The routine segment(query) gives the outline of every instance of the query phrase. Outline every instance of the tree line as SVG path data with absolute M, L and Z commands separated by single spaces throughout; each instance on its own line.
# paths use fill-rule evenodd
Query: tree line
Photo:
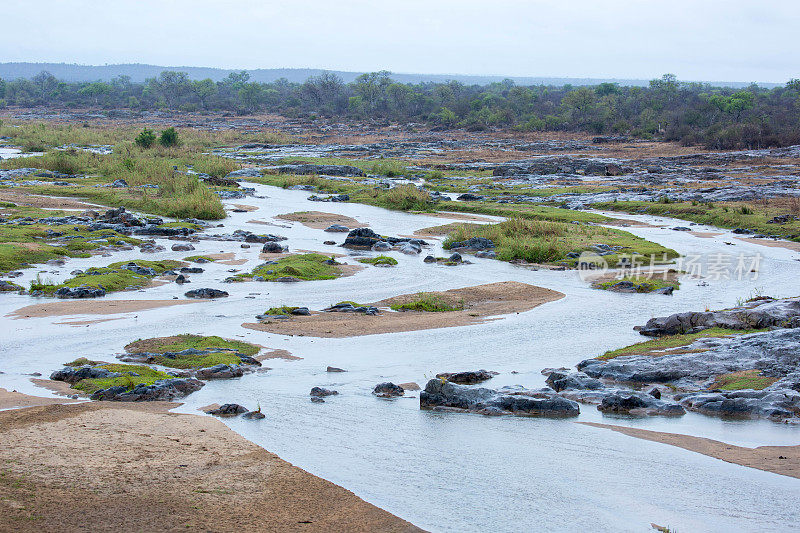
M 520 131 L 579 131 L 602 135 L 627 135 L 645 139 L 675 140 L 687 145 L 701 144 L 716 149 L 773 147 L 800 144 L 800 80 L 792 79 L 783 86 L 769 89 L 753 84 L 744 89 L 717 87 L 702 83 L 681 82 L 671 73 L 650 81 L 648 87 L 622 86 L 611 82 L 592 86 L 518 86 L 511 79 L 484 85 L 466 85 L 459 82 L 405 84 L 394 81 L 388 71 L 365 73 L 349 84 L 330 72 L 311 77 L 301 84 L 282 79 L 269 83 L 251 82 L 247 72 L 232 73 L 221 81 L 191 80 L 185 72 L 165 71 L 143 83 L 132 83 L 126 75 L 108 81 L 64 83 L 45 71 L 30 79 L 0 80 L 0 107 L 21 106 L 128 108 L 136 110 L 224 111 L 245 114 L 267 112 L 292 117 L 418 122 L 442 129 L 460 127 L 472 132 L 496 128 Z

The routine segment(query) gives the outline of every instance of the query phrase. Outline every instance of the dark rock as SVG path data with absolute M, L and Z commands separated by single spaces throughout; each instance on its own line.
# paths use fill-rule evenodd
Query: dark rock
M 521 416 L 534 416 L 557 417 L 577 416 L 581 410 L 576 402 L 561 397 L 552 392 L 531 391 L 523 389 L 517 390 L 496 390 L 460 385 L 439 379 L 431 379 L 420 394 L 420 409 L 428 409 L 466 411 L 494 415 L 509 414 Z
M 351 231 L 347 227 L 342 225 L 334 224 L 325 229 L 324 231 L 329 232 L 347 232 Z
M 346 370 L 336 367 L 329 366 L 326 368 L 326 372 L 338 373 L 342 372 L 346 372 Z
M 111 187 L 116 188 L 127 188 L 128 186 L 127 182 L 123 179 L 118 179 L 113 182 L 112 181 Z
M 185 293 L 185 297 L 189 298 L 210 299 L 222 297 L 227 297 L 229 294 L 225 291 L 220 290 L 211 288 L 202 288 L 200 289 L 192 290 Z
M 375 386 L 372 392 L 373 394 L 378 396 L 387 398 L 391 397 L 395 397 L 404 395 L 404 389 L 401 387 L 390 382 L 385 382 L 379 384 Z
M 271 241 L 264 244 L 262 249 L 262 253 L 281 253 L 286 251 L 286 247 L 281 245 L 276 242 Z
M 180 272 L 186 274 L 196 274 L 203 273 L 205 269 L 198 267 L 182 267 L 181 269 L 180 267 Z
M 310 395 L 314 397 L 324 397 L 334 395 L 339 395 L 338 391 L 337 391 L 315 386 L 310 390 Z
M 195 373 L 195 376 L 199 379 L 226 379 L 240 377 L 244 374 L 243 370 L 240 365 L 219 364 L 211 367 L 198 369 Z
M 92 379 L 116 377 L 122 375 L 99 367 L 83 366 L 77 368 L 69 367 L 65 367 L 60 370 L 55 371 L 50 375 L 50 379 L 54 381 L 61 381 L 73 384 L 83 379 Z
M 306 307 L 298 307 L 290 311 L 290 314 L 293 315 L 302 316 L 306 316 L 310 315 L 310 310 Z
M 176 243 L 171 246 L 171 250 L 174 251 L 190 251 L 195 250 L 194 246 L 188 243 Z
M 471 251 L 481 251 L 495 248 L 494 242 L 489 239 L 481 237 L 474 237 L 465 241 L 457 242 L 451 244 L 449 249 L 455 250 L 457 249 Z
M 779 300 L 767 299 L 750 302 L 742 306 L 727 310 L 711 312 L 690 312 L 678 313 L 664 317 L 651 318 L 644 326 L 635 328 L 643 335 L 650 336 L 656 336 L 692 333 L 715 327 L 740 330 L 757 329 L 772 327 L 800 327 L 800 298 L 790 298 Z
M 224 404 L 218 408 L 213 410 L 207 411 L 207 413 L 215 416 L 226 417 L 231 417 L 248 412 L 248 409 L 241 405 L 233 403 L 227 403 L 229 404 Z
M 139 384 L 132 389 L 121 386 L 117 386 L 97 391 L 90 396 L 91 400 L 122 401 L 136 402 L 141 401 L 170 401 L 182 398 L 202 388 L 204 384 L 200 380 L 192 379 L 175 378 L 156 382 L 152 385 Z
M 265 418 L 265 415 L 259 410 L 255 410 L 257 411 L 251 411 L 247 412 L 242 415 L 242 418 L 247 419 L 256 420 Z
M 602 412 L 607 413 L 641 415 L 680 416 L 685 414 L 685 409 L 676 403 L 668 402 L 658 399 L 650 395 L 635 393 L 619 393 L 606 396 L 597 408 Z
M 59 298 L 70 299 L 96 298 L 106 296 L 106 291 L 101 287 L 96 288 L 94 287 L 83 286 L 74 288 L 66 287 L 62 287 L 55 291 L 55 296 Z
M 474 384 L 482 382 L 492 378 L 499 373 L 481 369 L 477 371 L 468 371 L 453 373 L 441 373 L 436 375 L 437 378 L 446 380 L 453 383 L 462 384 Z

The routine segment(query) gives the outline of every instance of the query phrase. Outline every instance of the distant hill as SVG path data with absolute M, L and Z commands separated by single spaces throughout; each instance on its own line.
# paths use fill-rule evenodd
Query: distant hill
M 190 67 L 182 66 L 174 67 L 140 64 L 121 64 L 97 66 L 60 63 L 21 63 L 0 63 L 0 78 L 11 80 L 19 78 L 32 78 L 43 70 L 49 72 L 57 78 L 68 82 L 95 81 L 107 81 L 119 75 L 129 76 L 133 82 L 142 82 L 149 78 L 155 77 L 164 70 L 172 70 L 186 72 L 192 80 L 210 78 L 216 82 L 239 70 L 204 67 Z M 518 85 L 594 85 L 605 82 L 609 82 L 630 86 L 647 86 L 649 80 L 601 78 L 570 78 L 466 75 L 450 74 L 419 74 L 393 73 L 392 78 L 401 83 L 440 82 L 454 80 L 471 85 L 484 85 L 510 78 Z M 315 76 L 325 71 L 321 69 L 290 69 L 262 69 L 248 70 L 251 81 L 270 82 L 283 78 L 291 82 L 303 82 L 311 76 Z M 335 73 L 346 82 L 354 81 L 362 72 L 328 71 Z M 708 82 L 715 86 L 738 87 L 746 87 L 750 82 Z M 758 83 L 764 87 L 774 87 L 780 85 L 772 83 Z

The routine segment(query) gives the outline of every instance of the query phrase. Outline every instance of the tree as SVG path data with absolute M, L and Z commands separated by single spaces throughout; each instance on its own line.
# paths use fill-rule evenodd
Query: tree
M 176 108 L 190 91 L 191 84 L 186 72 L 164 71 L 159 74 L 158 78 L 154 78 L 147 81 L 148 88 L 154 93 L 162 98 L 169 108 Z
M 208 104 L 210 99 L 218 93 L 216 84 L 210 79 L 207 78 L 202 80 L 193 81 L 191 90 L 203 109 L 208 109 Z
M 580 123 L 584 122 L 589 113 L 594 106 L 596 99 L 595 91 L 587 87 L 581 87 L 567 93 L 562 99 L 561 103 L 564 108 Z
M 257 83 L 246 83 L 239 89 L 238 96 L 242 104 L 248 112 L 252 112 L 258 109 L 260 104 L 263 89 L 261 84 Z
M 79 89 L 78 94 L 82 96 L 86 96 L 93 99 L 95 105 L 99 105 L 99 100 L 101 96 L 111 94 L 113 91 L 113 87 L 103 82 L 94 82 Z

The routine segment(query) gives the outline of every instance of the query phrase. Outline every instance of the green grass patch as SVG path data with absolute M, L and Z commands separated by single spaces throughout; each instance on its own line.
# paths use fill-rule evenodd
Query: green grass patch
M 398 261 L 390 256 L 380 255 L 375 257 L 369 258 L 363 258 L 357 259 L 358 262 L 366 264 L 379 265 L 397 265 Z
M 620 356 L 637 355 L 659 355 L 653 352 L 687 346 L 696 340 L 702 338 L 713 338 L 733 336 L 759 332 L 764 330 L 737 330 L 722 328 L 710 328 L 699 332 L 687 334 L 665 336 L 642 342 L 614 350 L 608 351 L 596 359 L 603 360 L 609 360 Z
M 623 281 L 628 281 L 637 285 L 637 292 L 642 293 L 648 293 L 661 288 L 671 287 L 678 291 L 681 283 L 677 280 L 667 280 L 654 276 L 650 277 L 646 276 L 626 276 L 620 279 L 615 279 L 598 283 L 592 286 L 602 290 L 609 290 L 616 284 Z
M 735 390 L 750 389 L 757 390 L 761 390 L 775 383 L 778 379 L 773 377 L 763 376 L 759 370 L 754 369 L 719 375 L 715 378 L 715 382 L 708 389 Z
M 172 336 L 137 340 L 125 346 L 125 350 L 130 353 L 141 353 L 145 352 L 152 353 L 177 352 L 192 348 L 200 350 L 215 349 L 237 351 L 245 355 L 254 356 L 260 351 L 260 347 L 243 341 L 225 339 L 218 336 L 205 336 L 190 334 L 183 334 Z
M 102 246 L 122 244 L 141 244 L 141 240 L 123 235 L 112 230 L 87 231 L 86 226 L 60 225 L 33 224 L 19 225 L 8 224 L 0 225 L 0 273 L 27 267 L 31 264 L 41 263 L 61 257 L 89 257 L 89 252 Z M 14 214 L 20 214 L 15 207 Z M 48 235 L 48 231 L 55 232 Z
M 281 277 L 291 277 L 303 280 L 325 280 L 338 278 L 339 272 L 335 264 L 328 264 L 333 258 L 320 254 L 310 253 L 289 256 L 257 267 L 248 275 L 239 277 L 243 279 L 260 276 L 266 281 L 273 281 Z
M 677 252 L 624 231 L 600 226 L 518 218 L 513 218 L 497 224 L 463 224 L 448 236 L 443 245 L 445 249 L 450 249 L 453 243 L 467 240 L 473 237 L 482 237 L 490 239 L 494 242 L 497 259 L 505 261 L 521 260 L 533 263 L 550 263 L 559 262 L 574 266 L 578 259 L 571 259 L 566 256 L 572 252 L 578 253 L 589 250 L 595 244 L 603 244 L 622 247 L 616 254 L 604 256 L 609 265 L 615 265 L 622 256 L 641 255 L 640 263 L 649 264 L 652 256 L 657 261 L 669 260 L 678 256 Z
M 797 209 L 799 204 L 795 205 L 791 199 L 768 199 L 755 202 L 727 202 L 702 204 L 697 202 L 609 202 L 594 204 L 593 208 L 639 214 L 645 214 L 675 218 L 723 228 L 743 228 L 769 235 L 778 235 L 791 240 L 800 241 L 800 220 L 791 220 L 784 224 L 768 223 L 773 217 L 786 214 L 800 215 Z
M 97 288 L 103 288 L 107 293 L 124 290 L 130 287 L 135 288 L 141 288 L 146 286 L 150 283 L 152 276 L 138 274 L 120 267 L 128 264 L 127 261 L 113 263 L 107 267 L 91 267 L 84 272 L 59 284 L 46 283 L 38 279 L 31 283 L 31 291 L 39 290 L 47 294 L 52 294 L 62 287 L 74 288 L 83 286 Z M 137 260 L 133 262 L 141 267 L 152 268 L 159 274 L 178 267 L 184 263 L 172 260 L 154 261 Z
M 459 311 L 464 309 L 463 302 L 454 305 L 449 303 L 439 296 L 426 293 L 420 293 L 414 297 L 411 301 L 390 305 L 391 309 L 395 311 L 412 311 L 435 312 L 444 312 Z
M 99 361 L 90 360 L 84 357 L 81 357 L 65 364 L 65 366 L 75 367 L 86 366 L 84 365 L 97 366 L 103 363 Z
M 139 365 L 117 364 L 104 364 L 98 366 L 112 372 L 123 373 L 127 375 L 111 378 L 84 379 L 72 385 L 72 388 L 91 394 L 99 390 L 105 389 L 116 386 L 123 386 L 129 389 L 129 390 L 140 384 L 151 385 L 160 380 L 172 379 L 174 377 L 164 372 L 153 369 L 147 366 Z M 133 373 L 139 375 L 130 375 L 126 373 Z
M 184 258 L 183 260 L 186 261 L 196 263 L 209 262 L 213 262 L 216 260 L 207 256 L 199 255 L 195 255 L 193 256 L 189 256 Z
M 272 307 L 266 310 L 263 314 L 266 315 L 289 315 L 295 310 L 300 307 L 294 306 L 279 306 L 277 307 Z

